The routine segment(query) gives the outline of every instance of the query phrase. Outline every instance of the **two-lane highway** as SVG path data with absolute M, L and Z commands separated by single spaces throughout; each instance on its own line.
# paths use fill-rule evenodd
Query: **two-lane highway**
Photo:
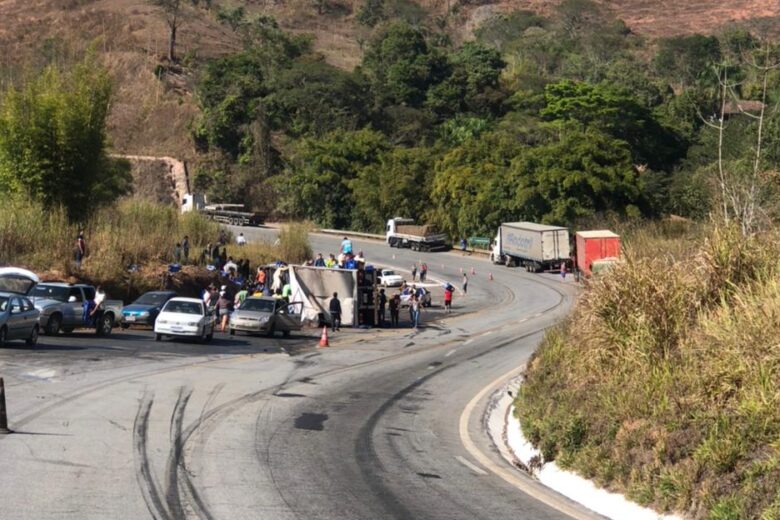
M 468 296 L 456 295 L 454 315 L 432 322 L 430 313 L 419 332 L 411 329 L 352 331 L 335 335 L 333 349 L 315 349 L 317 330 L 290 340 L 217 336 L 213 345 L 155 343 L 149 333 L 135 332 L 102 339 L 91 337 L 43 338 L 44 347 L 33 351 L 21 346 L 0 351 L 0 375 L 6 378 L 11 427 L 20 432 L 0 438 L 0 518 L 160 518 L 267 519 L 484 518 L 566 519 L 567 515 L 522 492 L 494 472 L 499 467 L 525 477 L 501 459 L 483 431 L 485 399 L 478 402 L 464 424 L 472 447 L 486 458 L 479 461 L 465 445 L 461 420 L 465 407 L 487 385 L 528 359 L 548 326 L 565 317 L 575 290 L 558 279 L 490 266 L 485 260 L 453 254 L 423 253 L 392 249 L 378 242 L 354 240 L 370 262 L 409 269 L 414 261 L 426 260 L 430 277 L 460 285 L 460 269 L 477 271 L 470 279 Z M 314 251 L 336 252 L 341 237 L 312 236 Z M 241 228 L 249 240 L 270 239 L 273 230 Z

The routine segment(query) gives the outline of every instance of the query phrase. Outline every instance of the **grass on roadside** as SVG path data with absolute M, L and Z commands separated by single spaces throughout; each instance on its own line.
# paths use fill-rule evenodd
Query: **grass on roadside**
M 544 456 L 638 502 L 663 511 L 676 511 L 696 519 L 780 519 L 780 346 L 776 331 L 780 329 L 780 248 L 774 234 L 744 239 L 734 230 L 715 229 L 703 239 L 665 248 L 665 240 L 653 241 L 650 229 L 639 248 L 629 242 L 625 260 L 609 273 L 589 283 L 569 321 L 548 334 L 529 367 L 516 404 L 525 434 L 542 452 Z

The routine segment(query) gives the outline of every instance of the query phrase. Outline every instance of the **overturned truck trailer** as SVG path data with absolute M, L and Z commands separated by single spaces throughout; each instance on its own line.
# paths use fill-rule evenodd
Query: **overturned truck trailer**
M 290 283 L 292 291 L 291 301 L 303 301 L 302 320 L 317 325 L 321 314 L 330 322 L 329 304 L 334 292 L 338 293 L 342 310 L 341 323 L 345 326 L 358 326 L 358 299 L 359 291 L 357 270 L 299 266 L 290 266 Z

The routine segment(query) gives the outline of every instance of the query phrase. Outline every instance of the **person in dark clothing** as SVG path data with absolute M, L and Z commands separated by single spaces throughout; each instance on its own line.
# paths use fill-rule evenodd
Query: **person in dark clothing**
M 384 289 L 380 289 L 378 297 L 378 302 L 379 306 L 378 317 L 379 325 L 380 327 L 384 326 L 385 318 L 385 309 L 387 302 L 387 298 Z
M 389 308 L 391 320 L 391 327 L 397 327 L 399 322 L 399 318 L 400 296 L 397 294 L 390 299 L 389 304 Z
M 188 235 L 185 235 L 182 242 L 182 249 L 184 261 L 185 263 L 189 263 L 190 245 L 189 239 Z
M 334 292 L 329 304 L 329 311 L 331 315 L 332 324 L 332 331 L 340 330 L 341 318 L 341 306 L 336 292 Z

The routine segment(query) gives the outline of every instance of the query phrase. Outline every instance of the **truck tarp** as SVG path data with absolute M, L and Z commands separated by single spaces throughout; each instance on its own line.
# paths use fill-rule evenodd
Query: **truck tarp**
M 430 237 L 440 234 L 435 225 L 410 225 L 404 224 L 402 225 L 397 225 L 396 230 L 397 234 L 425 237 Z
M 291 301 L 303 301 L 302 321 L 317 324 L 319 313 L 323 313 L 330 321 L 329 305 L 333 292 L 337 293 L 342 308 L 341 323 L 346 326 L 355 326 L 357 322 L 357 270 L 341 269 L 301 266 L 290 266 L 290 283 L 292 291 Z

